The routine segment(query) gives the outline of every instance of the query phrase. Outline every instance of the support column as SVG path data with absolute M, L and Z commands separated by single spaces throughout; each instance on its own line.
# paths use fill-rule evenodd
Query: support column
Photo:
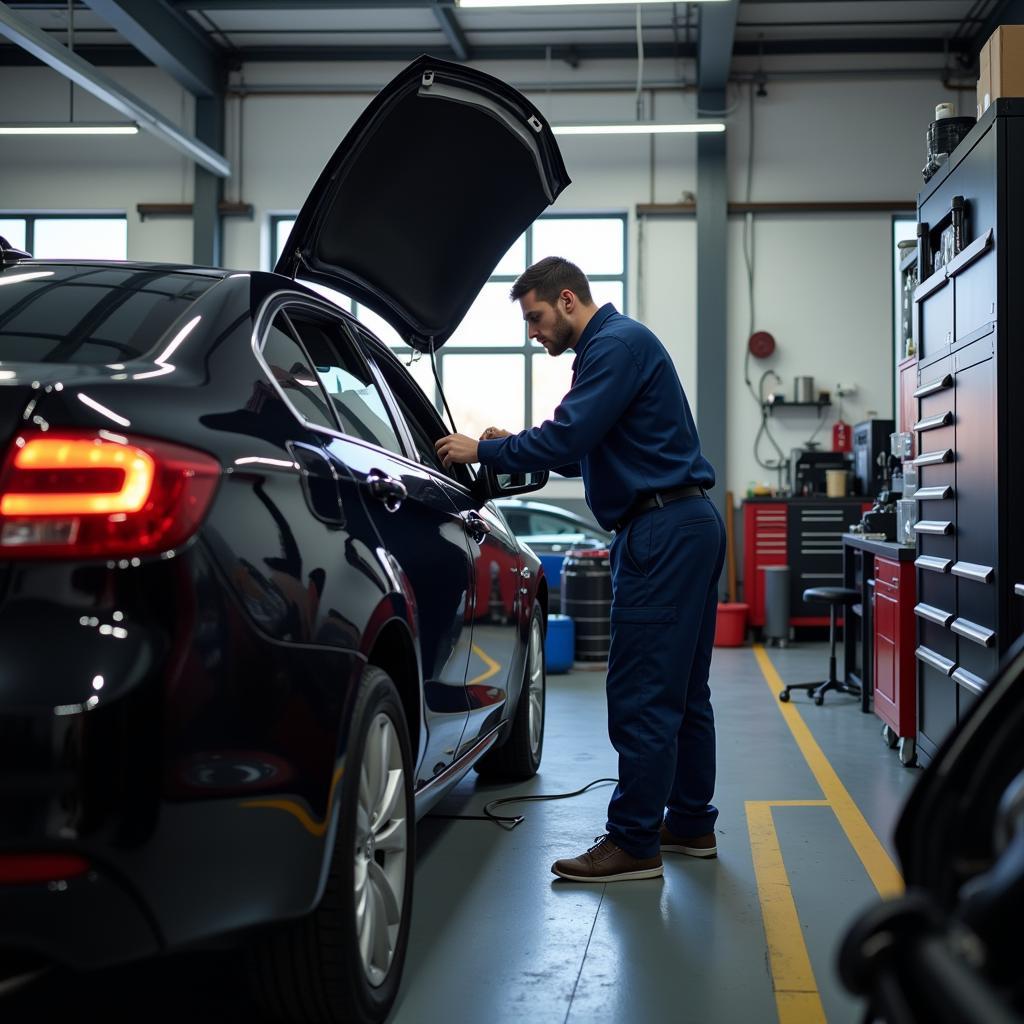
M 727 473 L 726 359 L 727 349 L 727 202 L 728 182 L 726 133 L 698 135 L 697 148 L 697 370 L 696 415 L 703 451 L 715 469 L 717 482 L 712 498 L 724 517 Z M 725 110 L 725 90 L 699 92 L 700 109 Z
M 195 168 L 193 212 L 193 261 L 196 265 L 219 267 L 222 261 L 222 222 L 218 207 L 223 196 L 224 179 L 204 169 L 197 164 Z M 209 97 L 196 97 L 195 134 L 203 142 L 218 152 L 224 152 L 225 120 L 225 104 L 224 93 Z

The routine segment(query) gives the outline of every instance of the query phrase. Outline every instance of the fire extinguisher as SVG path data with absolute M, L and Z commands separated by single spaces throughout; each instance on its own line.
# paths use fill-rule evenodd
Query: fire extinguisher
M 846 452 L 850 451 L 852 446 L 851 425 L 839 418 L 833 426 L 832 435 L 832 447 L 834 452 Z

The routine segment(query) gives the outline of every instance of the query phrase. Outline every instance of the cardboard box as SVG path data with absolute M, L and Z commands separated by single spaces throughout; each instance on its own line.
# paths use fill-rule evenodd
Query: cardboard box
M 979 56 L 979 78 L 977 86 L 977 118 L 980 118 L 990 104 L 991 100 L 991 38 L 985 42 Z
M 1009 97 L 1024 97 L 1024 25 L 1003 25 L 996 29 L 983 48 L 979 56 L 980 74 L 977 93 L 980 116 L 995 99 Z

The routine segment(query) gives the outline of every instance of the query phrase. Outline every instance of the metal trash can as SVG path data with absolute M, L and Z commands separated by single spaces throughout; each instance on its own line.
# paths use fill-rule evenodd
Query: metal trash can
M 607 662 L 610 644 L 610 614 L 612 594 L 609 551 L 605 549 L 573 550 L 566 555 L 562 570 L 562 613 L 571 617 L 575 624 L 575 656 L 578 661 Z
M 790 568 L 786 566 L 767 566 L 762 569 L 764 573 L 764 619 L 763 636 L 766 641 L 775 640 L 779 646 L 785 646 L 788 642 L 790 634 Z

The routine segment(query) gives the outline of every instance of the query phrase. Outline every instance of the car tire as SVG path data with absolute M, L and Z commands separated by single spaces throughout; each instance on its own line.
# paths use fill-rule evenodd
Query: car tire
M 546 674 L 544 640 L 544 617 L 540 604 L 535 600 L 532 611 L 522 687 L 509 734 L 502 745 L 488 752 L 475 766 L 477 772 L 483 777 L 497 781 L 523 781 L 531 778 L 539 771 L 543 750 L 546 685 Z
M 392 679 L 381 669 L 371 665 L 362 672 L 345 746 L 346 770 L 342 776 L 338 825 L 325 891 L 318 907 L 311 914 L 263 939 L 249 953 L 249 973 L 256 998 L 273 1020 L 297 1024 L 374 1024 L 385 1020 L 398 992 L 408 940 L 413 890 L 415 830 L 411 749 L 401 701 Z

